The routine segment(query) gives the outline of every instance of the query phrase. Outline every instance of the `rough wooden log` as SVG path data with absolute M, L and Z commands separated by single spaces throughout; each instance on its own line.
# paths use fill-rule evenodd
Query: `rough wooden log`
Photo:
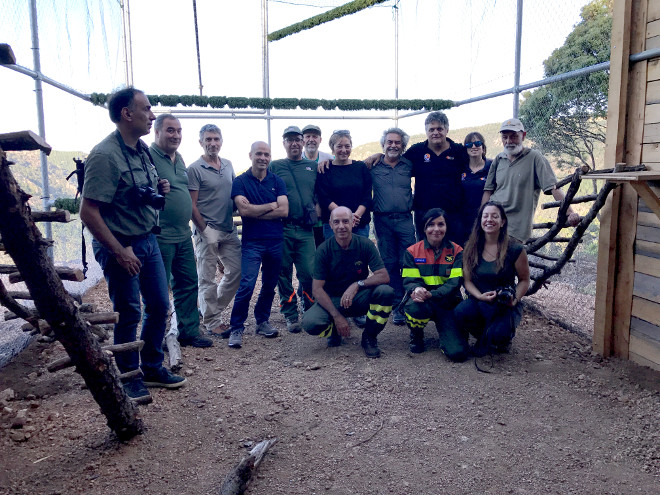
M 101 313 L 83 313 L 80 315 L 82 319 L 90 324 L 96 325 L 110 323 L 118 323 L 119 313 L 113 312 L 103 312 Z M 33 310 L 29 310 L 29 312 L 21 315 L 11 312 L 5 313 L 5 320 L 11 320 L 19 318 L 25 319 L 26 321 L 30 321 L 35 318 L 37 319 L 42 318 L 39 313 Z
M 548 243 L 554 243 L 552 242 L 561 243 L 565 243 L 569 242 L 572 238 L 573 237 L 554 237 L 554 238 L 544 241 L 544 245 Z M 543 237 L 537 238 L 532 237 L 534 238 L 530 238 L 527 242 L 534 242 L 539 241 Z M 582 242 L 582 239 L 577 242 Z M 532 254 L 534 253 L 529 253 Z
M 32 300 L 31 294 L 27 291 L 7 291 L 8 295 L 14 299 L 27 300 Z M 70 294 L 70 296 L 80 304 L 82 304 L 82 296 L 75 294 Z M 79 310 L 84 312 L 83 308 Z M 87 303 L 90 304 L 92 303 Z
M 528 259 L 528 263 L 530 267 L 537 268 L 537 269 L 546 270 L 550 268 L 550 266 L 543 263 L 536 262 L 529 260 Z
M 128 343 L 109 345 L 101 348 L 103 352 L 108 353 L 107 355 L 111 356 L 116 353 L 135 351 L 140 351 L 144 345 L 144 341 L 141 340 Z M 46 367 L 49 372 L 55 372 L 75 365 L 69 356 L 67 356 L 50 363 Z
M 24 131 L 0 134 L 0 150 L 6 151 L 42 150 L 48 156 L 53 148 L 42 138 L 33 132 L 28 130 Z M 6 164 L 9 165 L 12 163 L 7 161 Z
M 606 182 L 599 192 L 598 197 L 592 205 L 589 211 L 575 228 L 573 235 L 559 259 L 549 270 L 544 271 L 543 276 L 535 279 L 528 291 L 527 295 L 531 295 L 537 292 L 550 277 L 560 272 L 565 264 L 571 257 L 580 242 L 583 235 L 591 223 L 605 204 L 608 195 L 617 185 L 610 182 Z
M 220 490 L 220 495 L 243 495 L 249 482 L 258 468 L 269 448 L 277 442 L 277 438 L 263 441 L 259 443 L 251 450 L 249 455 L 243 458 L 226 477 Z
M 612 173 L 615 171 L 615 168 L 609 168 L 607 169 L 595 169 L 588 172 L 582 174 L 582 180 L 593 180 L 595 179 L 591 179 L 590 175 Z M 622 170 L 617 167 L 617 171 L 643 171 L 648 169 L 643 163 L 639 165 L 625 167 L 624 166 Z M 573 176 L 569 175 L 560 180 L 556 183 L 555 187 L 560 188 L 567 184 L 571 182 L 572 177 Z
M 5 65 L 16 64 L 16 58 L 10 45 L 5 43 L 0 43 L 0 64 Z
M 64 267 L 54 267 L 57 274 L 61 280 L 74 281 L 80 282 L 84 280 L 84 275 L 81 269 L 76 268 Z M 23 276 L 19 270 L 15 272 L 9 272 L 9 281 L 11 284 L 20 282 L 24 280 Z M 0 273 L 8 273 L 5 271 L 1 271 L 12 265 L 0 265 Z
M 96 305 L 93 303 L 83 303 L 78 306 L 78 310 L 83 313 L 92 313 L 96 312 Z
M 596 193 L 595 194 L 587 195 L 573 198 L 570 204 L 576 204 L 594 201 L 597 197 Z M 541 205 L 541 209 L 546 209 L 559 207 L 564 201 L 554 201 L 552 202 L 547 202 Z
M 38 222 L 53 222 L 66 223 L 71 222 L 71 215 L 69 211 L 65 210 L 58 209 L 53 211 L 35 211 L 31 212 L 33 221 Z
M 74 301 L 66 291 L 47 252 L 41 233 L 32 220 L 27 202 L 30 197 L 18 185 L 11 171 L 4 152 L 0 151 L 0 224 L 0 235 L 7 251 L 23 276 L 28 289 L 32 295 L 38 312 L 53 328 L 56 338 L 61 342 L 106 418 L 109 426 L 120 439 L 128 439 L 143 432 L 142 420 L 138 417 L 136 405 L 130 401 L 118 377 L 117 369 L 102 349 L 96 338 L 88 331 L 86 322 L 81 318 Z
M 38 327 L 38 319 L 35 314 L 35 311 L 25 307 L 15 301 L 13 297 L 10 296 L 2 281 L 0 281 L 0 303 L 1 305 L 11 310 L 5 314 L 5 320 L 7 320 L 7 316 L 13 314 L 24 319 L 34 327 Z
M 124 373 L 120 374 L 119 377 L 122 380 L 128 380 L 137 377 L 142 376 L 142 372 L 141 368 L 137 368 L 137 369 Z
M 104 341 L 108 340 L 110 336 L 108 332 L 102 327 L 97 325 L 90 325 L 89 327 L 89 331 L 95 335 L 99 340 L 100 341 Z
M 543 254 L 537 253 L 528 253 L 528 255 L 533 256 L 550 261 L 558 261 L 560 258 Z M 575 260 L 571 259 L 567 261 L 575 264 Z

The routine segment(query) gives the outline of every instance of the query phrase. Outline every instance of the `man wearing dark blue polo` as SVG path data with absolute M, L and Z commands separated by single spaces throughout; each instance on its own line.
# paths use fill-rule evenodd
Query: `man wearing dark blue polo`
M 285 184 L 281 178 L 268 170 L 271 158 L 269 145 L 264 142 L 254 142 L 249 154 L 252 164 L 251 168 L 233 180 L 231 195 L 242 218 L 242 239 L 241 280 L 235 298 L 230 321 L 231 329 L 228 345 L 233 348 L 241 348 L 245 321 L 249 310 L 249 305 L 260 269 L 262 269 L 262 287 L 254 310 L 257 327 L 255 333 L 268 338 L 276 337 L 279 333 L 269 322 L 271 307 L 279 275 L 282 257 L 283 235 L 282 219 L 288 216 L 289 207 Z

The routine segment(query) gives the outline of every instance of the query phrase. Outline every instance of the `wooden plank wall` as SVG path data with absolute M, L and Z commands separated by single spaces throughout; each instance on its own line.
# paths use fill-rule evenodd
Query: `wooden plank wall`
M 634 361 L 660 370 L 660 219 L 640 199 L 638 204 L 632 307 L 630 325 L 629 358 Z M 644 116 L 644 132 L 642 150 L 642 161 L 649 169 L 660 170 L 660 58 L 648 60 L 647 71 L 646 105 Z M 646 49 L 660 47 L 660 0 L 649 0 L 647 12 Z M 650 184 L 655 192 L 660 196 L 660 188 L 655 184 Z

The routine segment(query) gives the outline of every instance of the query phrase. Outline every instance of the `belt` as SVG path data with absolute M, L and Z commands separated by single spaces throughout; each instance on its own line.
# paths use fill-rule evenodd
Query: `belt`
M 113 236 L 119 241 L 122 246 L 126 247 L 130 245 L 136 241 L 147 239 L 153 233 L 149 232 L 144 234 L 131 236 L 122 234 L 120 233 L 112 232 Z
M 292 218 L 287 217 L 287 218 L 282 219 L 282 223 L 285 225 L 293 225 L 307 230 L 311 230 L 313 226 L 304 224 L 299 220 Z

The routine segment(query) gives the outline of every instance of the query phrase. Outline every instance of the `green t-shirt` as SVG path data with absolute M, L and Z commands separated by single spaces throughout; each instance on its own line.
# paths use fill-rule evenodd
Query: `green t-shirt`
M 141 203 L 132 191 L 135 185 L 157 187 L 157 178 L 156 170 L 145 151 L 137 151 L 127 145 L 128 162 L 123 154 L 115 131 L 94 147 L 91 151 L 85 163 L 85 176 L 82 197 L 100 202 L 100 213 L 105 223 L 112 232 L 128 236 L 144 235 L 150 232 L 156 223 L 156 213 L 154 209 Z M 132 170 L 135 183 L 129 171 Z M 152 177 L 149 182 L 147 172 Z
M 314 191 L 317 173 L 317 166 L 316 162 L 305 159 L 294 161 L 287 158 L 273 161 L 269 166 L 269 170 L 277 175 L 285 182 L 289 204 L 289 213 L 288 217 L 300 221 L 303 219 L 303 205 L 314 205 L 316 202 L 314 195 Z
M 190 222 L 192 215 L 192 202 L 188 187 L 188 179 L 184 162 L 181 156 L 177 151 L 174 164 L 168 156 L 154 143 L 149 147 L 159 178 L 169 180 L 171 191 L 166 195 L 165 208 L 160 213 L 160 222 L 161 232 L 158 236 L 159 242 L 170 243 L 182 242 L 191 237 Z
M 342 249 L 333 237 L 325 241 L 316 251 L 313 278 L 325 281 L 324 289 L 330 297 L 340 297 L 353 282 L 366 279 L 369 275 L 369 270 L 374 271 L 384 268 L 384 264 L 373 242 L 364 236 L 353 235 L 348 249 Z

